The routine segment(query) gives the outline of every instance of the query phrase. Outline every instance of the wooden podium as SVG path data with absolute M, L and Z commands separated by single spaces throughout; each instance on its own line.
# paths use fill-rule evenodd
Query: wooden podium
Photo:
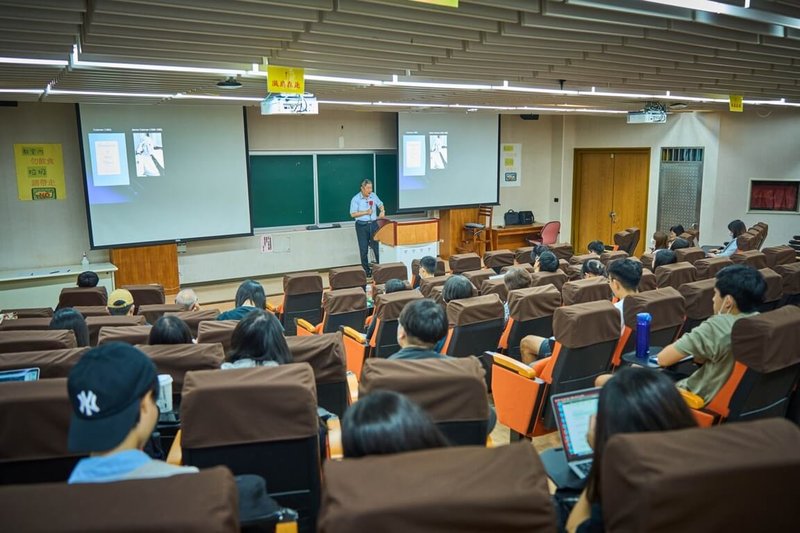
M 381 227 L 374 235 L 374 240 L 379 242 L 380 263 L 404 262 L 410 274 L 412 261 L 427 255 L 437 257 L 439 249 L 439 219 L 431 219 L 420 221 L 394 221 L 387 219 L 379 219 L 378 222 Z

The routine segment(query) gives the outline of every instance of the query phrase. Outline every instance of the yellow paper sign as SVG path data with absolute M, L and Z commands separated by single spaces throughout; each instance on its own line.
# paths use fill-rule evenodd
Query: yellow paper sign
M 743 112 L 743 97 L 739 95 L 729 95 L 729 110 L 732 112 Z
M 38 200 L 50 200 L 55 199 L 62 200 L 66 198 L 66 191 L 61 144 L 14 144 L 15 159 L 18 187 L 18 198 L 23 201 Z
M 459 4 L 459 0 L 412 0 L 417 2 L 438 5 L 448 7 L 458 8 Z
M 304 69 L 272 65 L 268 65 L 267 89 L 269 93 L 281 93 L 304 94 Z

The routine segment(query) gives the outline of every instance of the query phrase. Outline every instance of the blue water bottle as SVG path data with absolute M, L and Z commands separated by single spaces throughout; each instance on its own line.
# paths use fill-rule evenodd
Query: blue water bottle
M 637 321 L 636 336 L 636 357 L 639 359 L 645 360 L 649 357 L 650 335 L 650 329 L 652 318 L 650 314 L 645 312 L 636 314 Z

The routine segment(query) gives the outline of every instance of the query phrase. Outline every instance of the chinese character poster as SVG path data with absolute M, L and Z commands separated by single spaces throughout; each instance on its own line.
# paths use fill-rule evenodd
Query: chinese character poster
M 24 201 L 39 200 L 66 199 L 66 193 L 62 149 L 62 144 L 15 144 L 14 148 L 18 187 L 18 198 Z

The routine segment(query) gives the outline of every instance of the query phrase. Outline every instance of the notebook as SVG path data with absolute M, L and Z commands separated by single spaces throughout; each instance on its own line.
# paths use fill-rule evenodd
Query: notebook
M 581 479 L 585 479 L 590 471 L 593 458 L 593 451 L 586 438 L 589 425 L 590 417 L 597 412 L 600 388 L 593 388 L 553 395 L 551 399 L 556 422 L 562 441 L 567 463 L 570 469 Z
M 0 382 L 21 381 L 35 381 L 39 379 L 40 369 L 38 368 L 28 368 L 24 369 L 0 371 Z

